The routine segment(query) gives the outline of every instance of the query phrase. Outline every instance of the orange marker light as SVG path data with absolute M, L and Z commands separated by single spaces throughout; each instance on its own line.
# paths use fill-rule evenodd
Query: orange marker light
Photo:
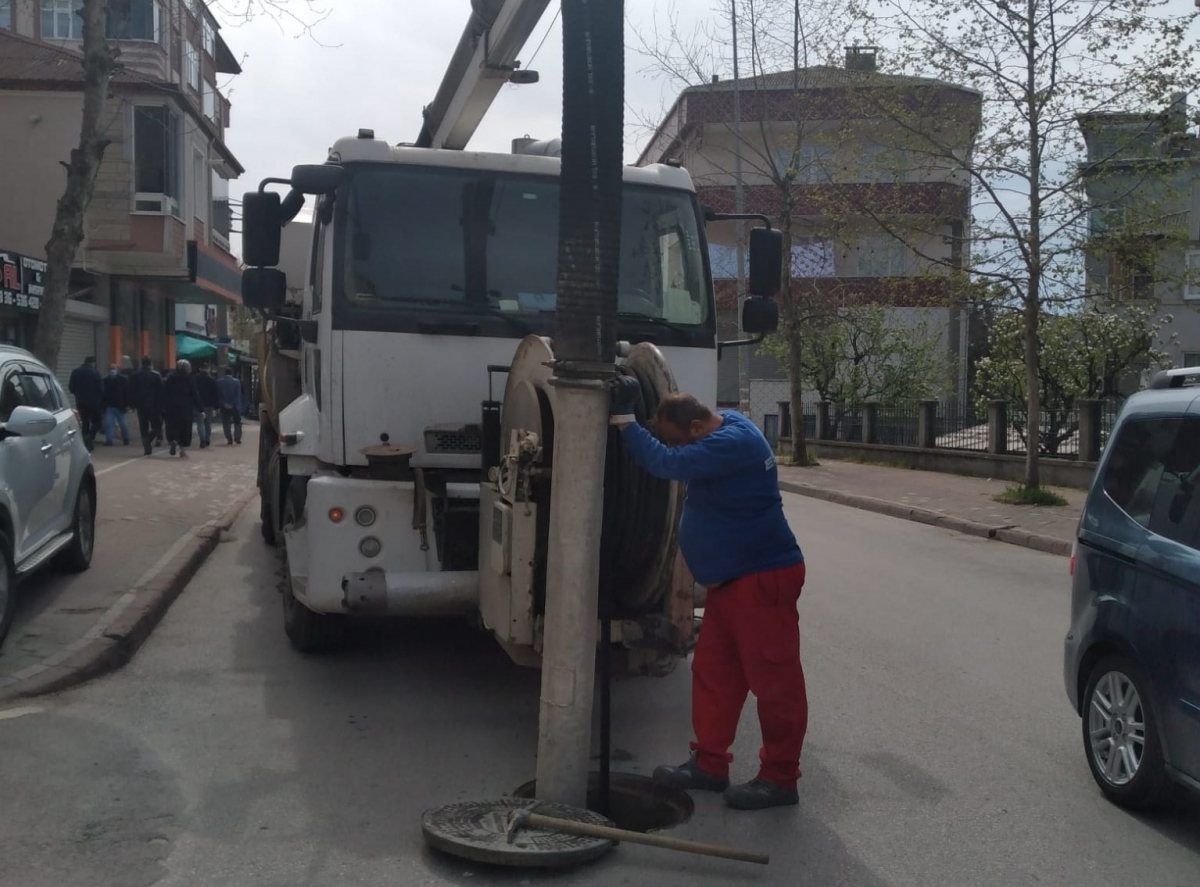
M 334 507 L 329 510 L 328 515 L 331 522 L 339 523 L 345 518 L 345 513 L 343 509 L 339 507 Z

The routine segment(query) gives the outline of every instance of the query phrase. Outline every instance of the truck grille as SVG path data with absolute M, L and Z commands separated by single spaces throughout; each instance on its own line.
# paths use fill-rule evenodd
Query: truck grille
M 482 433 L 480 425 L 464 425 L 462 426 L 433 426 L 425 430 L 425 448 L 427 453 L 480 453 L 482 448 Z

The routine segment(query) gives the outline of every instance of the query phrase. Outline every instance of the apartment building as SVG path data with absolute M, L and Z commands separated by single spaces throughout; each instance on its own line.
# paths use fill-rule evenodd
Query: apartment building
M 89 353 L 102 364 L 148 355 L 159 365 L 174 363 L 180 317 L 215 317 L 205 330 L 222 335 L 227 306 L 240 303 L 240 265 L 230 251 L 229 181 L 244 171 L 226 143 L 231 107 L 222 90 L 241 69 L 202 0 L 128 0 L 125 15 L 110 14 L 108 37 L 118 56 L 105 114 L 107 143 L 73 273 L 63 345 L 57 370 L 63 378 Z M 0 215 L 0 256 L 7 256 L 5 282 L 15 284 L 0 296 L 0 340 L 30 346 L 40 305 L 40 276 L 57 203 L 65 185 L 65 163 L 79 139 L 83 85 L 81 0 L 0 0 L 0 192 L 6 195 L 6 211 Z
M 960 365 L 959 386 L 966 387 L 968 313 L 949 285 L 949 269 L 965 262 L 972 190 L 964 168 L 980 118 L 981 98 L 978 92 L 935 80 L 878 72 L 875 48 L 850 47 L 843 67 L 823 65 L 738 80 L 741 123 L 735 122 L 734 82 L 720 79 L 682 91 L 642 153 L 639 163 L 678 161 L 692 173 L 700 202 L 722 213 L 735 211 L 737 174 L 740 165 L 745 212 L 767 214 L 776 224 L 790 211 L 793 232 L 792 295 L 800 305 L 885 304 L 891 322 L 934 329 Z M 754 406 L 788 399 L 782 372 L 772 359 L 751 351 L 740 382 L 737 353 L 728 353 L 720 363 L 719 396 L 722 405 L 738 406 L 740 384 L 749 376 Z M 736 225 L 723 222 L 708 225 L 711 263 L 716 286 L 720 337 L 733 338 L 737 330 Z M 933 134 L 947 152 L 932 151 Z
M 1089 297 L 1117 307 L 1130 301 L 1153 305 L 1168 322 L 1164 327 L 1162 346 L 1175 366 L 1200 366 L 1200 137 L 1189 125 L 1188 96 L 1180 93 L 1170 107 L 1162 112 L 1089 114 L 1078 119 L 1087 150 L 1084 181 L 1089 202 L 1089 247 L 1085 262 L 1085 285 Z

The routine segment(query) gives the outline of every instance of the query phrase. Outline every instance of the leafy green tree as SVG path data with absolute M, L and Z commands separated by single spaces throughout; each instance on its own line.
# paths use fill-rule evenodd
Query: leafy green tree
M 816 391 L 820 399 L 833 405 L 835 427 L 848 412 L 867 401 L 891 404 L 910 402 L 935 396 L 945 391 L 951 381 L 952 361 L 944 340 L 944 329 L 931 322 L 891 323 L 888 309 L 879 305 L 865 305 L 830 310 L 809 315 L 800 331 L 805 346 L 800 351 L 799 375 L 805 385 Z M 785 335 L 775 335 L 764 342 L 764 348 L 790 369 L 793 352 Z
M 1027 449 L 1054 455 L 1078 431 L 1077 402 L 1084 399 L 1120 398 L 1123 383 L 1138 372 L 1170 366 L 1170 359 L 1161 348 L 1163 329 L 1172 322 L 1171 315 L 1158 315 L 1152 306 L 1131 304 L 1114 311 L 1094 304 L 1072 312 L 1041 315 L 1036 336 L 1039 354 L 1037 403 L 1042 407 L 1036 446 L 1029 446 L 1030 413 L 1017 410 L 1008 417 Z M 1013 405 L 1029 402 L 1024 354 L 1024 320 L 1017 312 L 1004 312 L 995 318 L 989 336 L 989 356 L 977 361 L 977 395 L 981 409 L 991 400 L 1001 400 Z

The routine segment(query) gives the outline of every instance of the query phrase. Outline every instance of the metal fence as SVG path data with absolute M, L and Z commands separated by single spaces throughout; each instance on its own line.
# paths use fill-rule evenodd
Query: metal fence
M 982 416 L 973 403 L 950 403 L 942 402 L 938 404 L 934 429 L 934 445 L 939 448 L 979 451 L 986 451 L 988 447 L 988 418 L 985 411 Z

